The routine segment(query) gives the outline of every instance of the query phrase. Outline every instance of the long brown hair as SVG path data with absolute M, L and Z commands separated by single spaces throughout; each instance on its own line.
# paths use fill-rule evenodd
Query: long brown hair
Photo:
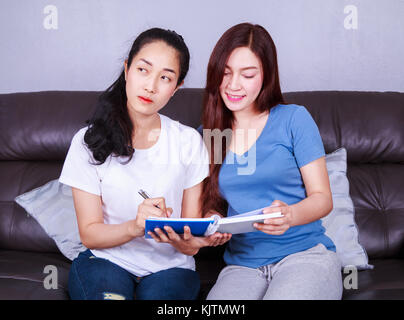
M 219 40 L 214 48 L 209 60 L 207 71 L 207 78 L 204 96 L 202 122 L 204 131 L 206 129 L 214 130 L 218 129 L 222 132 L 228 129 L 232 129 L 234 118 L 232 113 L 225 105 L 220 94 L 220 86 L 222 82 L 226 63 L 233 50 L 240 47 L 247 47 L 260 59 L 263 72 L 263 84 L 256 101 L 256 111 L 261 112 L 268 111 L 273 107 L 280 103 L 284 102 L 280 87 L 276 49 L 274 42 L 266 29 L 259 25 L 255 25 L 248 23 L 242 23 L 232 27 L 225 32 Z M 215 163 L 215 148 L 214 139 L 211 135 L 209 142 L 205 136 L 204 138 L 210 150 L 210 160 L 209 177 L 204 180 L 202 196 L 202 213 L 205 214 L 210 210 L 214 210 L 226 215 L 227 209 L 227 202 L 221 196 L 219 191 L 218 180 L 221 164 Z M 224 161 L 228 146 L 222 143 L 221 156 L 222 161 Z

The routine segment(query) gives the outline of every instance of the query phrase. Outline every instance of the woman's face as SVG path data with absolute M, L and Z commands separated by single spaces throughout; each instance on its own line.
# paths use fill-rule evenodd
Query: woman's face
M 138 113 L 145 115 L 151 115 L 163 108 L 178 88 L 177 83 L 180 70 L 178 52 L 163 41 L 157 41 L 144 45 L 134 57 L 128 70 L 127 62 L 125 60 L 125 71 L 127 103 L 129 114 Z
M 258 57 L 247 47 L 240 47 L 233 50 L 227 61 L 222 82 L 220 86 L 220 94 L 227 108 L 234 112 L 250 109 L 253 110 L 255 106 L 255 101 L 261 90 L 263 82 L 263 72 L 261 63 Z

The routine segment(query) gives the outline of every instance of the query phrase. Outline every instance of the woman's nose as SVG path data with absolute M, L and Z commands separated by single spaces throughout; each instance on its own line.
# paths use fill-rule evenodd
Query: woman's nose
M 240 89 L 241 87 L 239 81 L 239 77 L 236 75 L 232 75 L 230 79 L 229 80 L 228 86 L 229 88 L 230 89 L 235 91 Z
M 144 89 L 149 93 L 156 93 L 157 89 L 157 85 L 158 77 L 157 77 L 152 76 L 148 78 L 145 84 Z

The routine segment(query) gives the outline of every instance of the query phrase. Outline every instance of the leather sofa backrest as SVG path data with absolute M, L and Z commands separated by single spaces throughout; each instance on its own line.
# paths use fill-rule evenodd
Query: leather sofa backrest
M 404 257 L 404 93 L 379 92 L 298 92 L 285 94 L 286 102 L 304 105 L 309 110 L 317 124 L 327 153 L 331 152 L 340 147 L 345 147 L 347 151 L 348 161 L 347 175 L 350 183 L 350 192 L 355 208 L 355 218 L 359 231 L 359 240 L 371 258 Z
M 46 252 L 58 252 L 56 245 L 46 234 L 36 221 L 26 213 L 24 209 L 13 201 L 16 196 L 38 187 L 51 180 L 58 178 L 73 135 L 81 128 L 86 126 L 86 122 L 93 113 L 100 92 L 60 91 L 0 94 L 0 179 L 1 183 L 0 188 L 0 248 L 4 249 Z M 162 112 L 167 115 L 191 126 L 198 127 L 200 120 L 201 103 L 203 90 L 199 89 L 186 89 L 176 93 Z
M 36 221 L 26 213 L 24 209 L 13 201 L 16 196 L 40 186 L 53 179 L 58 178 L 72 137 L 78 129 L 85 126 L 85 121 L 93 110 L 98 93 L 94 92 L 59 92 L 16 93 L 0 95 L 0 179 L 1 183 L 0 188 L 0 248 L 6 249 L 48 252 L 58 252 L 56 245 L 46 234 Z
M 359 239 L 371 258 L 403 257 L 404 251 L 404 93 L 392 93 L 328 91 L 329 92 L 297 92 L 285 93 L 286 102 L 304 105 L 312 115 L 319 128 L 327 154 L 344 145 L 348 153 L 348 177 L 350 181 L 350 192 L 355 206 L 356 220 L 359 230 Z M 93 112 L 99 92 L 59 91 L 45 92 L 1 94 L 0 99 L 0 195 L 0 248 L 9 249 L 56 252 L 57 248 L 33 218 L 29 217 L 13 200 L 18 195 L 28 191 L 58 177 L 71 140 L 75 132 L 86 125 L 86 121 Z M 203 89 L 180 89 L 161 112 L 185 124 L 195 127 L 199 127 Z

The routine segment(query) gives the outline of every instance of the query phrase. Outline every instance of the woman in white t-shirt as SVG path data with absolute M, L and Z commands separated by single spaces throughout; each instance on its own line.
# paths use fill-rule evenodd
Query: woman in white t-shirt
M 208 154 L 202 139 L 197 131 L 158 113 L 166 104 L 182 84 L 189 67 L 189 53 L 182 37 L 173 31 L 154 28 L 140 34 L 134 42 L 120 76 L 100 97 L 97 108 L 87 127 L 81 129 L 74 135 L 59 181 L 72 187 L 81 241 L 89 249 L 83 252 L 73 261 L 69 276 L 69 294 L 72 299 L 196 299 L 200 284 L 193 256 L 202 246 L 213 246 L 225 243 L 231 236 L 217 233 L 208 237 L 193 237 L 188 227 L 184 228 L 184 235 L 179 235 L 168 229 L 167 237 L 158 229 L 151 240 L 144 237 L 145 219 L 150 216 L 161 217 L 165 216 L 195 218 L 201 217 L 200 197 L 202 188 L 202 182 L 208 174 Z M 145 200 L 137 193 L 141 189 L 147 191 L 151 198 Z

